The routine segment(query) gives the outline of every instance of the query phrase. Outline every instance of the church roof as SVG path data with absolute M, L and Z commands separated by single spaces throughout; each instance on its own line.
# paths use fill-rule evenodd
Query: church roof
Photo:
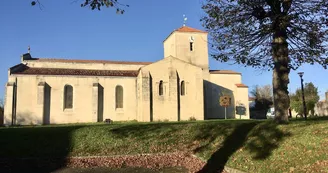
M 197 32 L 202 33 L 206 33 L 208 32 L 196 29 L 186 26 L 183 26 L 178 29 L 174 31 L 183 32 Z
M 152 63 L 153 62 L 147 62 L 129 61 L 120 61 L 102 60 L 91 60 L 73 59 L 67 59 L 49 58 L 34 58 L 30 60 L 42 62 L 55 62 L 72 63 L 97 63 L 114 64 L 120 64 L 143 65 L 148 65 Z
M 197 29 L 186 26 L 183 26 L 181 27 L 177 29 L 176 29 L 169 34 L 165 39 L 163 42 L 164 42 L 173 34 L 171 33 L 178 32 L 191 32 L 202 33 L 206 33 L 208 32 Z
M 243 88 L 248 88 L 248 86 L 244 84 L 234 84 L 238 87 Z
M 37 68 L 31 67 L 33 68 L 23 65 L 19 68 L 12 72 L 12 74 L 31 75 L 56 75 L 71 76 L 69 75 L 78 76 L 120 76 L 133 77 L 137 77 L 138 73 L 138 70 L 100 70 L 80 69 L 74 69 L 54 68 Z
M 237 74 L 241 75 L 241 73 L 235 71 L 229 70 L 209 70 L 210 74 Z

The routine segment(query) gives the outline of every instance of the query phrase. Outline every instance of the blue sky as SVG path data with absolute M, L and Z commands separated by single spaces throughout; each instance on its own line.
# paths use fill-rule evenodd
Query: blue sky
M 83 0 L 40 0 L 44 7 L 41 11 L 37 6 L 32 7 L 29 0 L 22 1 L 2 1 L 0 8 L 0 54 L 1 58 L 0 69 L 0 99 L 4 94 L 4 87 L 7 80 L 7 72 L 8 68 L 19 63 L 21 54 L 26 53 L 29 44 L 31 47 L 31 56 L 36 57 L 84 59 L 118 60 L 135 61 L 156 61 L 163 58 L 163 47 L 162 42 L 168 35 L 173 30 L 182 26 L 183 22 L 183 13 L 188 17 L 187 25 L 199 29 L 203 29 L 199 20 L 203 13 L 201 6 L 201 0 L 167 0 L 163 1 L 147 0 L 138 1 L 132 0 L 121 0 L 122 3 L 130 4 L 124 15 L 116 15 L 115 9 L 104 9 L 101 11 L 92 11 L 87 8 L 81 8 L 80 4 Z M 305 65 L 296 71 L 292 71 L 290 75 L 290 83 L 289 88 L 290 92 L 294 92 L 300 85 L 300 79 L 297 74 L 298 71 L 305 71 L 304 82 L 312 82 L 319 87 L 320 95 L 323 100 L 324 93 L 328 88 L 327 76 L 328 71 L 317 65 Z M 251 87 L 255 85 L 263 85 L 272 83 L 272 72 L 262 72 L 249 67 L 246 68 L 238 65 L 231 65 L 218 62 L 210 58 L 210 69 L 228 69 L 237 71 L 243 73 L 243 83 Z

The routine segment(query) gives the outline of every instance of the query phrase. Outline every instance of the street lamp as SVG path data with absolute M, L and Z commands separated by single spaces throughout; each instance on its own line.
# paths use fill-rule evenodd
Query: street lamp
M 299 72 L 298 75 L 300 76 L 301 80 L 301 87 L 302 93 L 303 107 L 304 115 L 306 121 L 307 118 L 307 112 L 305 100 L 304 94 L 303 79 L 304 72 Z

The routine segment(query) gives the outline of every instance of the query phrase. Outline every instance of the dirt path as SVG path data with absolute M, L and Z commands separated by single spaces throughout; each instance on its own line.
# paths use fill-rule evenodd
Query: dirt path
M 0 172 L 43 172 L 66 173 L 74 173 L 109 172 L 120 172 L 125 173 L 129 172 L 152 173 L 156 172 L 171 173 L 175 172 L 179 173 L 188 172 L 196 172 L 202 169 L 205 164 L 206 163 L 191 154 L 178 152 L 176 153 L 152 154 L 129 155 L 123 156 L 110 156 L 78 157 L 69 157 L 64 159 L 42 158 L 8 159 L 0 159 Z
M 180 168 L 177 167 L 173 168 L 164 168 L 157 170 L 148 169 L 144 168 L 119 168 L 115 169 L 109 168 L 65 168 L 52 172 L 53 173 L 184 173 L 188 172 L 188 170 L 184 168 Z
M 154 170 L 159 170 L 165 168 L 172 168 L 181 167 L 185 168 L 189 172 L 196 172 L 204 166 L 204 162 L 190 154 L 184 153 L 166 153 L 164 154 L 145 154 L 137 155 L 121 156 L 99 157 L 79 157 L 69 158 L 67 161 L 67 166 L 70 167 L 86 168 L 91 167 L 103 167 L 118 168 L 133 167 L 137 167 L 146 168 Z

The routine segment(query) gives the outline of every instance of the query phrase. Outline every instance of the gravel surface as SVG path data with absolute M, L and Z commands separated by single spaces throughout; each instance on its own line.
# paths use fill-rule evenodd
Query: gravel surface
M 31 158 L 23 159 L 0 159 L 0 172 L 45 172 L 68 173 L 73 171 L 88 172 L 102 172 L 120 172 L 139 172 L 143 173 L 162 172 L 167 172 L 167 173 L 180 171 L 181 172 L 196 172 L 202 169 L 205 164 L 206 163 L 190 154 L 177 152 L 179 153 L 152 154 L 130 155 L 125 156 L 83 157 L 69 157 L 65 159 L 50 159 L 40 158 L 36 159 Z
M 119 168 L 115 169 L 111 168 L 104 168 L 98 167 L 100 168 L 65 168 L 52 172 L 53 173 L 132 173 L 130 172 L 137 173 L 185 173 L 189 170 L 187 170 L 184 168 L 164 168 L 159 170 L 155 170 L 143 168 Z
M 103 157 L 92 157 L 70 158 L 68 159 L 67 164 L 68 167 L 81 167 L 79 168 L 88 167 L 109 167 L 113 168 L 132 167 L 141 167 L 156 170 L 167 167 L 182 167 L 186 168 L 190 172 L 195 172 L 199 170 L 203 167 L 204 163 L 199 159 L 189 154 L 183 153 L 170 153 L 168 154 L 159 154 L 143 155 L 125 156 Z

